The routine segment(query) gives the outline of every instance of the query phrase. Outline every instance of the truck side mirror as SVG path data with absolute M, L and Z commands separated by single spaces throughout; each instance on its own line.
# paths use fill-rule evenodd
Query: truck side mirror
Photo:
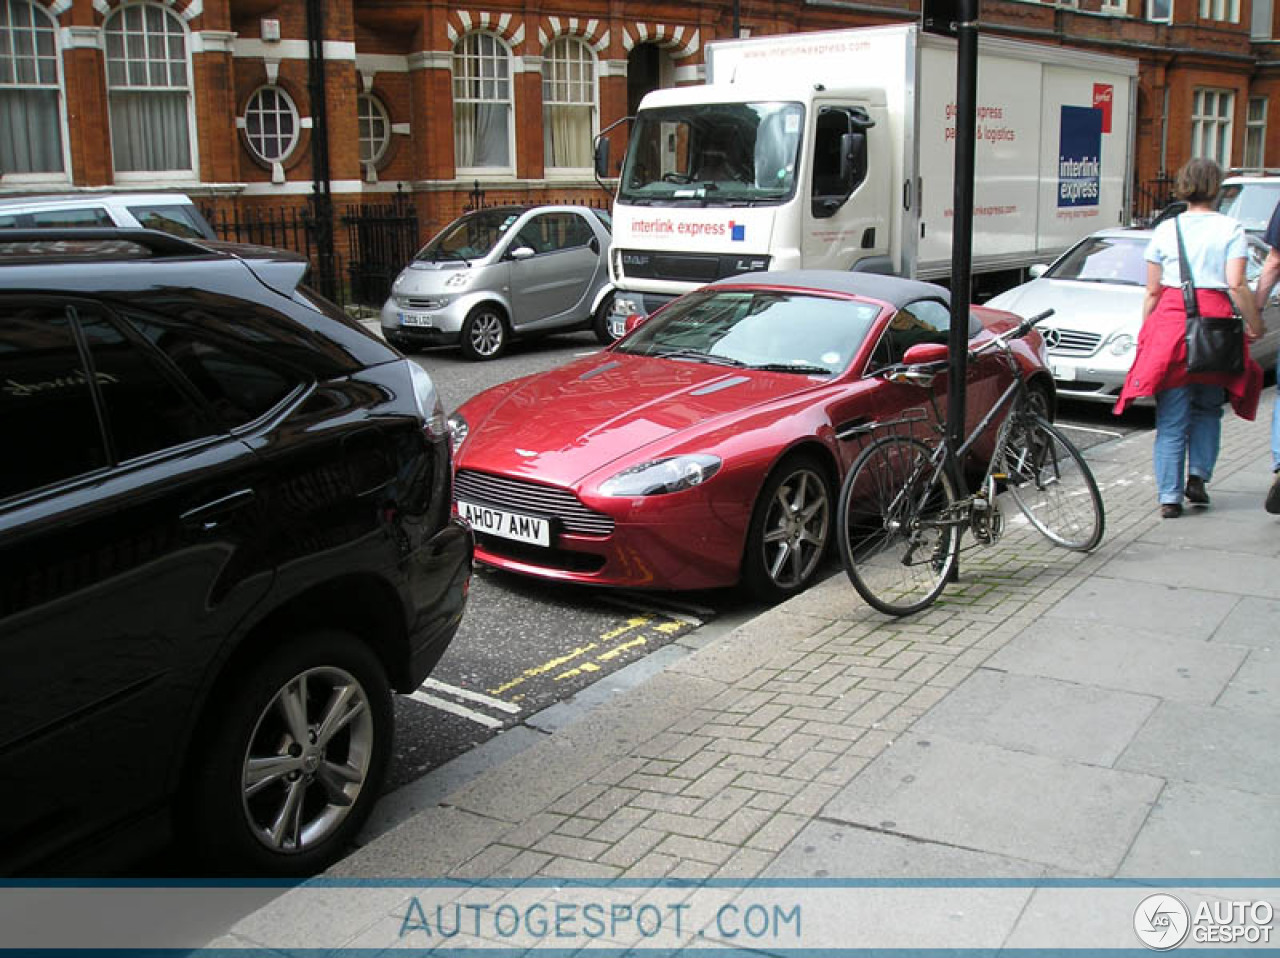
M 866 177 L 868 164 L 867 139 L 865 132 L 844 133 L 841 138 L 840 179 L 843 189 L 851 194 Z
M 602 179 L 609 178 L 610 141 L 606 137 L 600 137 L 596 143 L 594 153 L 594 169 L 597 177 Z

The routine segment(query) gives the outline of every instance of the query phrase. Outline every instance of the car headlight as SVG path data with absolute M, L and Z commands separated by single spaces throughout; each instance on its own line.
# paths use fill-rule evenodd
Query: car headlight
M 1116 356 L 1124 356 L 1133 351 L 1136 347 L 1136 339 L 1131 333 L 1120 333 L 1113 336 L 1109 343 L 1109 349 L 1112 354 Z
M 446 433 L 445 415 L 441 400 L 432 380 L 428 373 L 411 360 L 405 360 L 408 368 L 416 402 L 427 432 L 433 438 L 442 438 Z
M 645 314 L 643 302 L 640 297 L 634 294 L 616 291 L 612 307 L 612 314 L 625 318 L 634 314 Z
M 472 274 L 470 270 L 462 270 L 454 273 L 447 278 L 444 284 L 445 288 L 461 288 L 467 286 L 472 278 Z
M 451 438 L 452 448 L 455 454 L 469 435 L 469 423 L 458 413 L 456 412 L 448 416 L 445 424 Z
M 623 470 L 600 485 L 599 490 L 602 495 L 617 497 L 635 497 L 667 494 L 682 491 L 701 484 L 716 474 L 723 463 L 718 457 L 704 454 L 694 454 L 657 459 Z

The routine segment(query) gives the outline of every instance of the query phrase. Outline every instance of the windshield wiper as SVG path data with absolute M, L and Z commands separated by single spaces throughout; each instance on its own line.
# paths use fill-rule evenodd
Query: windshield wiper
M 832 370 L 826 367 L 812 364 L 798 363 L 779 363 L 772 363 L 754 364 L 749 367 L 753 370 L 776 372 L 798 373 L 809 375 L 832 375 Z
M 681 361 L 689 361 L 704 362 L 709 364 L 733 367 L 743 367 L 748 364 L 734 358 L 712 354 L 690 349 L 670 349 L 653 353 L 650 355 Z

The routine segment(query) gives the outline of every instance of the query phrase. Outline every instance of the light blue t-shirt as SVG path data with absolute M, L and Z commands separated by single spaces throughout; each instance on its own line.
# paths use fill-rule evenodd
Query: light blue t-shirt
M 1227 290 L 1226 265 L 1228 260 L 1247 257 L 1247 244 L 1242 226 L 1236 219 L 1213 211 L 1189 211 L 1178 216 L 1194 285 L 1198 288 Z M 1162 267 L 1162 286 L 1180 287 L 1181 281 L 1175 219 L 1169 219 L 1157 226 L 1145 252 L 1145 259 Z

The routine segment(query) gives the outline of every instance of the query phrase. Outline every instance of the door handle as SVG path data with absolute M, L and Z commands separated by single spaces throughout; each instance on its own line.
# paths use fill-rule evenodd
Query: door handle
M 183 512 L 179 518 L 183 524 L 196 527 L 206 531 L 216 528 L 223 520 L 236 511 L 249 505 L 256 498 L 253 489 L 245 488 L 231 493 Z

